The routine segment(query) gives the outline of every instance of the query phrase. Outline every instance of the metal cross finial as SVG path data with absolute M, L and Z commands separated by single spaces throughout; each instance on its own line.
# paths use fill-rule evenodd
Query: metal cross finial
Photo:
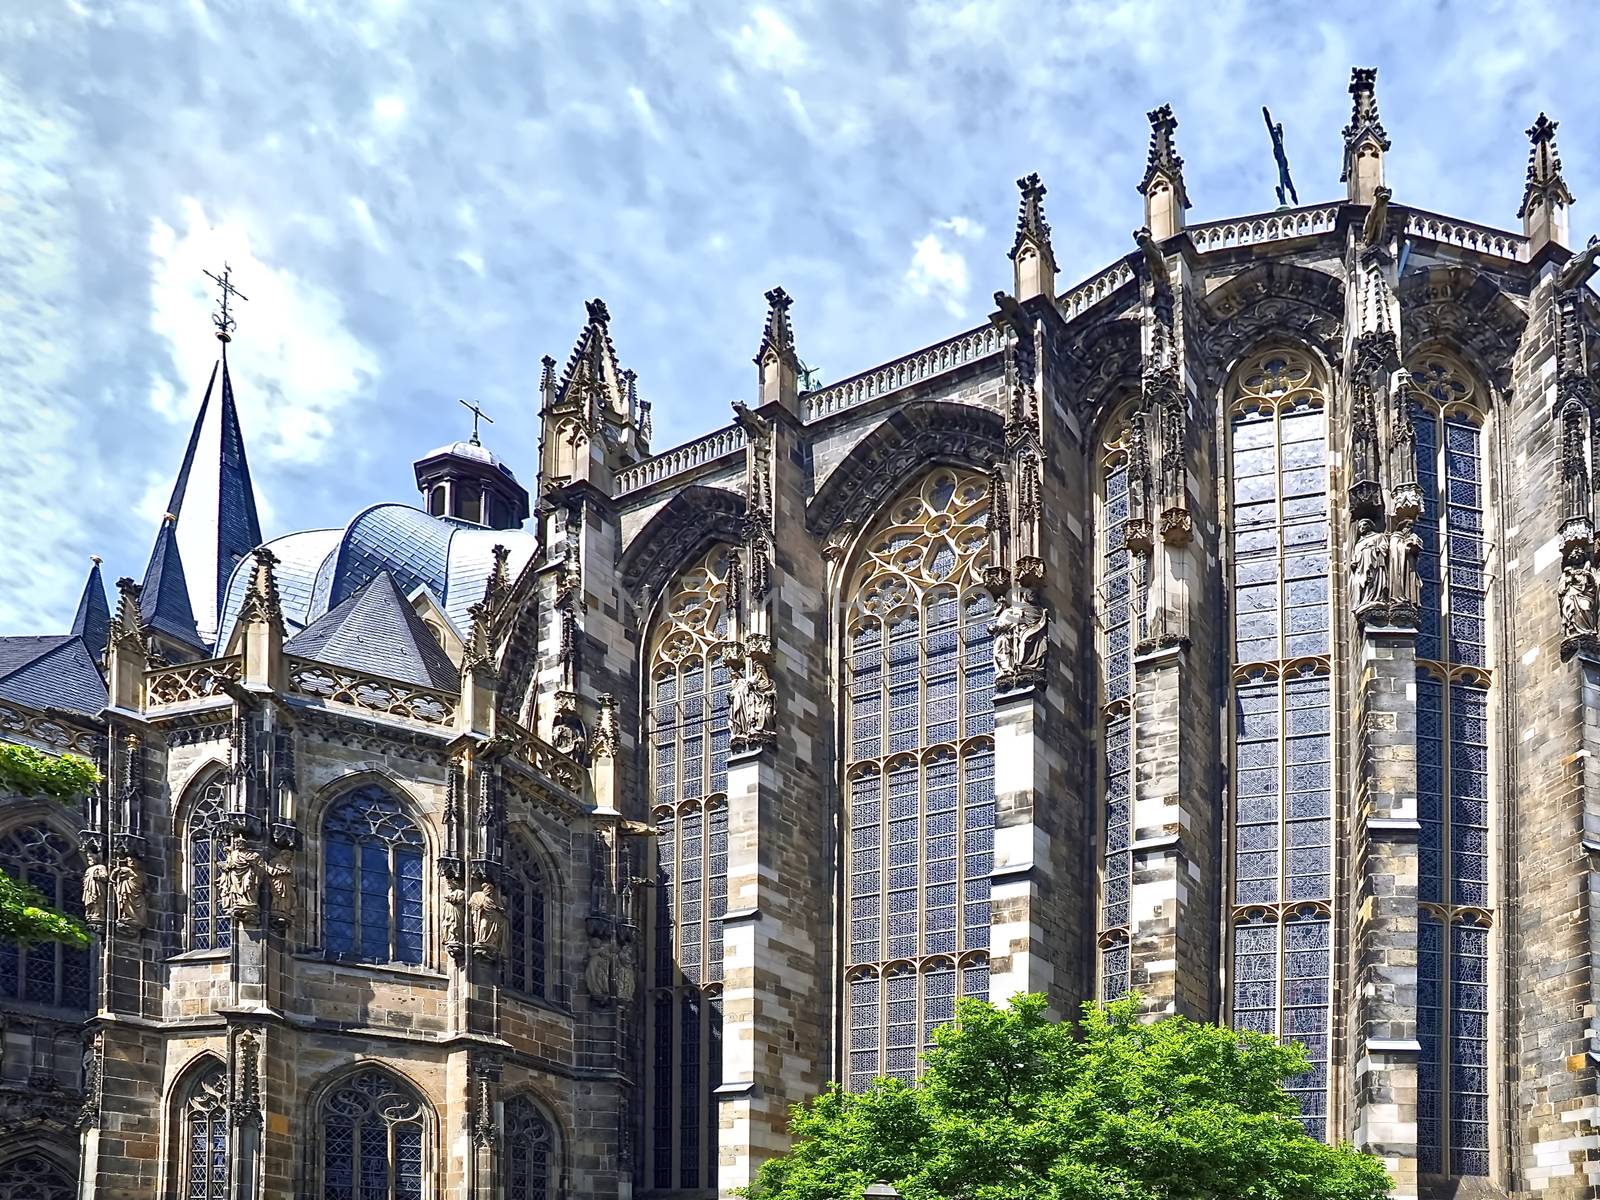
M 1273 143 L 1273 152 L 1277 165 L 1279 180 L 1276 191 L 1280 207 L 1298 206 L 1299 202 L 1291 177 L 1283 137 L 1283 127 L 1281 123 L 1274 123 L 1268 108 L 1264 105 L 1262 109 L 1263 116 Z
M 473 413 L 474 425 L 471 441 L 473 445 L 480 445 L 479 434 L 479 420 L 494 423 L 493 418 L 489 417 L 475 402 L 470 402 L 464 398 L 457 401 Z
M 212 318 L 217 330 L 217 338 L 225 343 L 231 340 L 231 332 L 237 325 L 230 313 L 230 302 L 232 297 L 237 296 L 241 301 L 250 299 L 231 284 L 231 268 L 225 261 L 223 271 L 220 276 L 206 269 L 203 273 L 215 282 L 220 292 L 219 310 L 213 314 Z

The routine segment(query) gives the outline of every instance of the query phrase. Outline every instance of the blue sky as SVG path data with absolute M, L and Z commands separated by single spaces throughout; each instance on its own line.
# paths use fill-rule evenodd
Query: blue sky
M 1259 106 L 1283 122 L 1302 201 L 1336 198 L 1349 67 L 1376 64 L 1396 200 L 1511 229 L 1527 159 L 1523 131 L 1542 108 L 1559 120 L 1578 241 L 1600 226 L 1600 100 L 1581 54 L 1593 17 L 1578 3 L 1315 5 L 1250 2 L 812 2 L 291 0 L 228 4 L 189 0 L 37 0 L 0 15 L 0 634 L 65 629 L 91 552 L 105 556 L 108 578 L 141 571 L 214 354 L 205 268 L 228 260 L 247 296 L 230 359 L 267 534 L 341 523 L 365 503 L 413 496 L 412 459 L 471 428 L 457 397 L 475 397 L 496 420 L 484 438 L 530 482 L 536 469 L 538 359 L 565 359 L 592 295 L 608 301 L 620 357 L 653 405 L 658 449 L 724 424 L 732 399 L 751 399 L 765 288 L 787 288 L 802 357 L 832 381 L 979 322 L 1008 278 L 1017 175 L 1042 173 L 1063 285 L 1131 249 L 1150 107 L 1173 103 L 1195 222 L 1271 209 L 1274 173 Z

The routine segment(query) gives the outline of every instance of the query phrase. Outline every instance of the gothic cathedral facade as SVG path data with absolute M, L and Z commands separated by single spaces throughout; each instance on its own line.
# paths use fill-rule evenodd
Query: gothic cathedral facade
M 920 1053 L 960 999 L 1045 992 L 1058 1013 L 1136 990 L 1145 1009 L 1258 1030 L 1305 1045 L 1312 1068 L 1292 1083 L 1308 1130 L 1382 1155 L 1401 1195 L 1593 1195 L 1600 1181 L 1600 629 L 1594 534 L 1600 475 L 1600 304 L 1588 285 L 1600 247 L 1574 248 L 1553 122 L 1534 124 L 1518 234 L 1436 215 L 1390 192 L 1372 70 L 1354 72 L 1341 200 L 1193 225 L 1171 109 L 1152 112 L 1143 226 L 1129 255 L 1062 289 L 1038 176 L 1023 179 L 1009 290 L 977 328 L 825 387 L 802 367 L 787 294 L 771 290 L 752 400 L 707 437 L 652 454 L 649 411 L 596 300 L 565 368 L 545 358 L 535 494 L 474 435 L 417 461 L 418 505 L 374 504 L 338 527 L 262 539 L 224 345 L 142 583 L 124 578 L 109 606 L 96 567 L 70 634 L 0 639 L 0 738 L 96 759 L 105 782 L 77 808 L 0 795 L 0 864 L 89 921 L 91 947 L 0 946 L 0 1198 L 564 1200 L 728 1196 L 785 1146 L 786 1109 L 828 1086 L 917 1076 Z

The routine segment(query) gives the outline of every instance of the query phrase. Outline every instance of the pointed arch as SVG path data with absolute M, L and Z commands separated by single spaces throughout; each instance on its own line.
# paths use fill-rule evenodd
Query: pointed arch
M 321 853 L 322 908 L 321 923 L 323 949 L 332 957 L 367 962 L 422 965 L 427 954 L 428 864 L 432 859 L 431 829 L 407 794 L 378 773 L 366 772 L 343 779 L 319 795 L 320 811 L 315 814 Z
M 509 1200 L 554 1200 L 565 1193 L 565 1163 L 563 1130 L 552 1109 L 531 1089 L 522 1089 L 505 1098 L 503 1110 L 505 1194 Z
M 306 1176 L 311 1183 L 311 1194 L 329 1200 L 342 1200 L 358 1194 L 365 1200 L 421 1200 L 432 1195 L 437 1166 L 438 1116 L 425 1091 L 396 1066 L 377 1060 L 364 1060 L 334 1072 L 311 1090 L 306 1116 L 311 1130 Z
M 77 1200 L 77 1166 L 54 1144 L 36 1140 L 25 1139 L 8 1147 L 8 1151 L 0 1160 L 0 1200 Z
M 7 814 L 9 821 L 0 828 L 0 867 L 10 878 L 36 889 L 53 908 L 83 919 L 83 879 L 87 860 L 60 806 L 40 807 L 29 804 Z M 58 1010 L 80 1019 L 88 1012 L 92 971 L 89 950 L 46 941 L 25 946 L 0 939 L 0 1002 L 10 1000 Z
M 1245 270 L 1206 296 L 1198 305 L 1203 319 L 1192 332 L 1212 370 L 1216 385 L 1231 377 L 1247 354 L 1274 338 L 1304 343 L 1326 364 L 1336 365 L 1342 356 L 1341 336 L 1345 309 L 1344 286 L 1338 278 L 1326 272 L 1284 262 L 1268 262 Z
M 737 543 L 744 512 L 744 498 L 729 489 L 694 483 L 675 493 L 629 540 L 618 565 L 623 587 L 637 597 L 655 597 L 682 568 L 715 543 Z
M 226 1062 L 213 1051 L 203 1051 L 188 1062 L 176 1077 L 167 1097 L 167 1115 L 169 1158 L 167 1168 L 174 1187 L 173 1193 L 189 1200 L 226 1200 L 229 1157 L 231 1149 L 227 1099 L 228 1075 Z
M 1408 350 L 1440 340 L 1467 358 L 1480 377 L 1502 390 L 1509 386 L 1511 366 L 1528 320 L 1527 311 L 1502 289 L 1493 277 L 1466 265 L 1439 265 L 1412 271 L 1401 278 L 1398 289 L 1404 343 Z
M 181 861 L 178 872 L 184 905 L 183 945 L 186 950 L 224 950 L 231 945 L 231 919 L 223 909 L 216 889 L 227 847 L 227 772 L 225 764 L 217 763 L 212 769 L 193 772 L 180 795 L 175 826 L 179 831 Z
M 848 525 L 866 523 L 900 491 L 907 479 L 920 476 L 935 462 L 982 469 L 1003 452 L 1003 420 L 999 412 L 974 405 L 947 401 L 927 401 L 894 410 L 866 435 L 820 481 L 806 511 L 806 524 L 813 534 L 824 536 Z
M 561 881 L 554 856 L 550 854 L 536 831 L 518 822 L 508 830 L 502 874 L 502 892 L 510 923 L 508 957 L 502 977 L 507 987 L 517 992 L 542 999 L 557 998 L 560 987 L 560 947 Z

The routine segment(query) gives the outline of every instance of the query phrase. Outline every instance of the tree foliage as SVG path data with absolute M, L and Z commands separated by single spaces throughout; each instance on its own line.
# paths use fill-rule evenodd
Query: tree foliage
M 1303 1049 L 1267 1037 L 1173 1017 L 1143 1023 L 1134 997 L 1102 1007 L 1087 1004 L 1078 1027 L 1048 1019 L 1044 996 L 1015 997 L 1005 1009 L 972 999 L 960 1002 L 957 1024 L 940 1029 L 918 1085 L 883 1079 L 859 1095 L 834 1088 L 791 1114 L 792 1150 L 763 1166 L 747 1195 L 756 1200 L 855 1200 L 875 1180 L 888 1180 L 909 1200 L 1382 1200 L 1391 1184 L 1382 1163 L 1347 1146 L 1329 1147 L 1306 1135 L 1283 1081 L 1307 1068 Z
M 25 746 L 0 742 L 0 791 L 63 802 L 78 798 L 100 782 L 100 773 L 91 761 L 75 755 L 54 755 Z M 56 910 L 36 890 L 0 872 L 0 940 L 19 942 L 58 941 L 80 946 L 88 945 L 88 931 L 81 922 Z

